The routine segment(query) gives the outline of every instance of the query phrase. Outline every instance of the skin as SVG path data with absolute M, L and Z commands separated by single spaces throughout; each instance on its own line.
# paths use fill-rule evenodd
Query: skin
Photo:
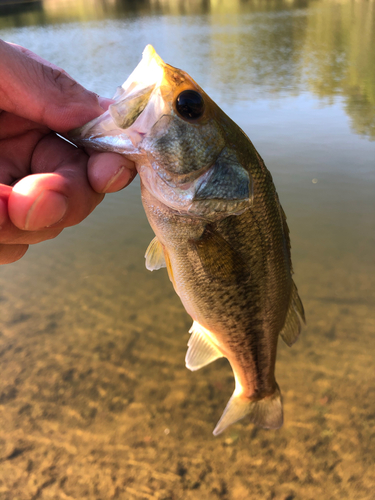
M 66 227 L 78 224 L 103 200 L 104 194 L 120 190 L 129 184 L 136 174 L 134 163 L 116 153 L 107 152 L 103 153 L 79 149 L 57 136 L 55 132 L 63 134 L 102 114 L 112 101 L 98 96 L 82 87 L 63 70 L 24 48 L 0 40 L 0 151 L 0 264 L 7 264 L 18 260 L 24 255 L 30 245 L 55 237 Z

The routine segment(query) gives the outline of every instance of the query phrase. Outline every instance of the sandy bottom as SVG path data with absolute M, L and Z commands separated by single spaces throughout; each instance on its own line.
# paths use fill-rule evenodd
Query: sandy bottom
M 307 312 L 308 326 L 297 343 L 290 350 L 280 341 L 276 375 L 284 397 L 285 423 L 282 429 L 275 431 L 260 430 L 243 420 L 215 439 L 211 434 L 233 390 L 233 377 L 226 361 L 222 359 L 193 374 L 183 366 L 190 321 L 174 293 L 164 270 L 151 274 L 144 269 L 143 252 L 152 236 L 144 219 L 125 234 L 114 238 L 108 225 L 104 223 L 99 232 L 95 221 L 69 231 L 64 237 L 31 251 L 19 264 L 3 267 L 0 282 L 1 317 L 0 322 L 0 500 L 52 499 L 201 500 L 241 500 L 346 499 L 373 500 L 375 488 L 375 348 L 374 277 L 367 264 L 348 257 L 344 261 L 333 257 L 313 260 L 312 254 L 296 260 L 296 280 Z

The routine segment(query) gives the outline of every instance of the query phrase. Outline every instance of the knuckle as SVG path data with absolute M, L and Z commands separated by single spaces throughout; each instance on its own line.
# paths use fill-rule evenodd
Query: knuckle
M 65 91 L 69 89 L 78 85 L 76 81 L 72 80 L 63 69 L 47 67 L 47 72 L 49 76 L 52 81 L 61 91 Z
M 44 66 L 44 74 L 46 79 L 48 80 L 47 84 L 52 85 L 57 91 L 59 95 L 56 105 L 63 108 L 79 97 L 84 91 L 83 87 L 77 82 L 68 75 L 63 69 L 59 68 L 50 67 Z

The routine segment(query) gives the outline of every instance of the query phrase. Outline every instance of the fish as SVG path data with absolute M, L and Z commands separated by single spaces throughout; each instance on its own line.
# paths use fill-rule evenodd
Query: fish
M 212 434 L 219 435 L 228 427 L 246 416 L 249 422 L 267 429 L 277 429 L 283 425 L 283 409 L 281 393 L 275 378 L 276 351 L 279 335 L 289 347 L 297 340 L 305 319 L 304 309 L 293 280 L 289 233 L 285 214 L 282 208 L 270 173 L 249 138 L 219 107 L 187 73 L 164 62 L 149 44 L 145 49 L 141 61 L 122 86 L 117 89 L 114 99 L 107 112 L 70 133 L 68 138 L 78 146 L 119 153 L 134 161 L 140 177 L 142 202 L 149 222 L 155 234 L 145 254 L 147 268 L 151 271 L 166 268 L 171 282 L 183 305 L 193 321 L 185 361 L 187 369 L 195 371 L 222 357 L 227 358 L 233 371 L 235 383 L 234 391 Z

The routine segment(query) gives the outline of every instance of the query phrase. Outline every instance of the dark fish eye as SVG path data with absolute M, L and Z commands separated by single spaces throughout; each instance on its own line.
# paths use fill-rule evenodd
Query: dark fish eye
M 195 119 L 199 118 L 203 115 L 204 109 L 204 102 L 203 98 L 199 92 L 192 90 L 185 90 L 179 94 L 176 100 L 176 109 L 182 118 L 189 119 Z

